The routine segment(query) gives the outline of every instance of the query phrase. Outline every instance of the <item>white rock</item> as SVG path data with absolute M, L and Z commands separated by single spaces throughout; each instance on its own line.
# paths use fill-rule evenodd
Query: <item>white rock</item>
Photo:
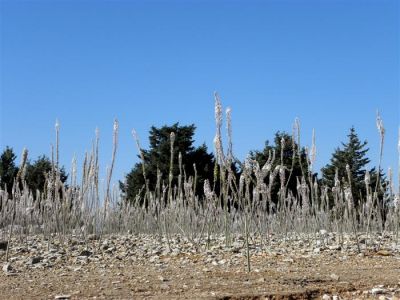
M 328 294 L 324 294 L 322 297 L 322 300 L 331 300 L 331 298 Z
M 340 277 L 336 274 L 332 273 L 330 276 L 330 278 L 336 281 L 339 281 Z
M 67 300 L 71 298 L 71 295 L 56 295 L 55 298 L 57 300 Z
M 382 294 L 386 292 L 387 291 L 383 288 L 379 287 L 374 287 L 376 288 L 372 288 L 370 292 L 375 295 L 380 294 Z
M 10 263 L 5 263 L 7 264 L 4 264 L 2 269 L 5 273 L 12 272 L 13 270 L 13 268 Z
M 341 250 L 341 246 L 339 245 L 334 245 L 327 247 L 331 250 Z

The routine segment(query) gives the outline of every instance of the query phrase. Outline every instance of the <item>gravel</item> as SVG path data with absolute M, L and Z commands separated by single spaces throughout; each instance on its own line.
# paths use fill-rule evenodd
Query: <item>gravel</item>
M 178 268 L 196 270 L 202 274 L 209 274 L 229 272 L 244 272 L 246 260 L 246 251 L 241 234 L 233 237 L 229 244 L 225 244 L 225 236 L 212 236 L 210 246 L 203 240 L 190 240 L 182 235 L 171 235 L 169 242 L 164 238 L 152 235 L 115 234 L 103 236 L 101 241 L 99 235 L 89 235 L 86 239 L 78 236 L 69 236 L 65 237 L 53 235 L 50 241 L 40 236 L 29 236 L 23 239 L 13 237 L 10 243 L 10 257 L 9 262 L 3 264 L 3 274 L 24 274 L 36 269 L 51 270 L 60 270 L 58 277 L 65 277 L 71 272 L 78 274 L 83 274 L 95 268 L 106 279 L 109 269 L 124 268 L 127 264 L 140 267 L 151 268 L 165 273 L 172 264 Z M 350 259 L 366 260 L 370 257 L 390 258 L 398 261 L 400 271 L 400 248 L 398 244 L 393 242 L 393 238 L 379 236 L 379 248 L 366 248 L 366 244 L 362 244 L 362 256 L 358 256 L 358 248 L 351 235 L 345 235 L 343 243 L 339 244 L 337 235 L 322 230 L 317 233 L 317 237 L 313 238 L 308 235 L 285 238 L 271 235 L 267 244 L 262 242 L 256 237 L 251 237 L 250 256 L 253 260 L 263 262 L 263 267 L 284 274 L 288 268 L 294 269 L 316 259 L 325 264 L 345 262 Z M 355 291 L 365 298 L 369 295 L 376 296 L 383 295 L 389 299 L 394 299 L 400 292 L 400 286 L 393 287 L 374 285 L 365 290 Z M 337 271 L 324 274 L 305 274 L 304 282 L 299 281 L 299 286 L 306 286 L 314 275 L 324 279 L 331 284 L 342 285 L 348 284 Z M 174 279 L 169 273 L 157 275 L 156 279 L 158 288 L 164 291 L 172 291 Z M 247 285 L 256 284 L 260 285 L 268 283 L 268 279 L 262 273 L 262 267 L 252 268 L 252 274 L 260 272 L 253 280 L 245 281 Z M 331 299 L 339 299 L 335 293 L 321 293 L 319 297 L 326 300 Z M 117 280 L 112 282 L 113 289 L 120 289 L 123 281 Z M 71 299 L 69 294 L 53 295 L 54 299 Z M 357 298 L 359 294 L 354 294 L 350 298 Z M 182 282 L 180 288 L 186 291 L 182 286 L 187 284 Z M 0 253 L 0 259 L 6 257 Z M 194 268 L 201 263 L 201 268 Z

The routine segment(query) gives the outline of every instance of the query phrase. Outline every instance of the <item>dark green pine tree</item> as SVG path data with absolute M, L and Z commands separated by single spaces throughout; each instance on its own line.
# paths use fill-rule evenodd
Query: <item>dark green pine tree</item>
M 356 132 L 354 127 L 352 127 L 348 135 L 348 143 L 342 143 L 342 148 L 337 148 L 332 155 L 331 161 L 322 170 L 322 182 L 325 186 L 332 187 L 334 186 L 334 181 L 336 170 L 338 171 L 338 177 L 342 184 L 348 184 L 348 177 L 346 169 L 346 165 L 349 165 L 351 174 L 351 180 L 352 192 L 356 207 L 362 200 L 366 198 L 365 176 L 366 172 L 366 166 L 371 160 L 366 156 L 369 149 L 367 147 L 367 141 L 361 142 Z M 376 171 L 373 167 L 371 170 L 371 183 L 376 182 Z
M 196 149 L 193 145 L 194 142 L 193 137 L 196 128 L 194 124 L 187 126 L 179 126 L 178 122 L 170 126 L 164 126 L 160 128 L 152 127 L 149 133 L 149 138 L 150 146 L 148 150 L 142 150 L 144 158 L 146 176 L 149 190 L 153 192 L 156 188 L 157 176 L 157 169 L 161 172 L 163 181 L 167 186 L 168 182 L 171 155 L 170 146 L 170 137 L 171 131 L 175 133 L 173 169 L 173 177 L 172 186 L 176 185 L 178 181 L 179 169 L 179 152 L 182 156 L 183 172 L 187 178 L 194 175 L 194 169 L 193 164 L 196 164 L 197 174 L 196 194 L 201 195 L 203 191 L 203 184 L 205 179 L 211 179 L 213 174 L 214 156 L 207 152 L 207 148 L 204 144 Z M 125 198 L 129 201 L 133 201 L 138 194 L 142 200 L 145 193 L 145 182 L 142 170 L 142 162 L 136 164 L 130 172 L 126 175 L 125 182 L 120 182 L 120 186 Z
M 10 195 L 12 190 L 14 180 L 18 172 L 18 168 L 15 164 L 16 157 L 17 157 L 13 151 L 13 149 L 7 146 L 5 150 L 3 152 L 0 157 L 0 185 L 2 189 L 7 188 L 7 191 Z
M 49 158 L 43 155 L 36 160 L 32 163 L 28 162 L 26 169 L 26 173 L 25 178 L 27 184 L 29 188 L 35 196 L 37 190 L 43 193 L 45 188 L 46 178 L 52 169 L 52 164 Z M 60 178 L 62 183 L 66 183 L 68 176 L 63 167 L 60 170 Z
M 297 196 L 297 179 L 301 180 L 302 175 L 308 176 L 307 169 L 307 156 L 304 148 L 302 148 L 300 152 L 301 160 L 299 158 L 298 153 L 298 146 L 296 142 L 293 143 L 293 137 L 285 132 L 278 131 L 275 135 L 273 146 L 267 140 L 264 149 L 261 151 L 250 151 L 250 158 L 257 161 L 262 168 L 267 161 L 270 153 L 272 153 L 275 149 L 275 160 L 271 170 L 274 170 L 276 166 L 281 165 L 281 153 L 283 153 L 283 164 L 285 167 L 285 185 L 287 185 L 287 191 L 290 191 L 293 195 Z M 271 199 L 274 203 L 278 203 L 279 199 L 278 193 L 281 185 L 279 175 L 277 175 L 273 183 L 271 193 Z M 266 183 L 269 184 L 269 175 L 265 179 Z M 283 152 L 282 151 L 282 138 L 284 139 Z M 293 164 L 293 170 L 290 176 L 290 171 Z

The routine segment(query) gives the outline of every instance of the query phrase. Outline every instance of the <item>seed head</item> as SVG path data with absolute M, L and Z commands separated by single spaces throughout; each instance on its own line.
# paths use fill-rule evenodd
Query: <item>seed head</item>
M 174 144 L 175 140 L 175 133 L 173 132 L 170 133 L 170 138 L 171 144 Z
M 311 166 L 313 166 L 315 162 L 316 158 L 316 154 L 317 150 L 316 151 L 315 135 L 315 131 L 313 128 L 312 137 L 312 143 L 310 156 Z
M 385 129 L 383 123 L 383 121 L 380 115 L 379 110 L 377 113 L 376 122 L 377 128 L 382 139 L 384 137 L 385 133 Z
M 116 133 L 117 132 L 119 127 L 119 123 L 117 119 L 114 120 L 113 129 L 114 133 Z
M 365 179 L 364 179 L 366 186 L 369 186 L 370 182 L 370 174 L 368 170 L 367 170 L 365 174 Z
M 351 189 L 349 188 L 351 187 L 346 187 L 344 192 L 345 196 L 345 199 L 347 203 L 349 211 L 351 211 L 354 206 L 354 203 Z
M 398 210 L 400 207 L 400 199 L 399 195 L 395 195 L 393 202 L 393 205 L 396 210 Z
M 207 200 L 211 200 L 213 197 L 213 193 L 210 186 L 208 179 L 207 178 L 204 182 L 203 188 L 204 190 L 204 195 L 205 195 Z
M 215 103 L 215 118 L 217 126 L 218 128 L 222 123 L 222 107 L 219 96 L 217 92 L 214 93 Z

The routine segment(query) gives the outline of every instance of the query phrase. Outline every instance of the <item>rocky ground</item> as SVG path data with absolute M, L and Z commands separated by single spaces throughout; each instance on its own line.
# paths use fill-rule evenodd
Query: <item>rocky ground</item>
M 147 235 L 109 235 L 102 238 L 92 235 L 86 240 L 71 236 L 66 239 L 56 235 L 49 241 L 40 236 L 20 237 L 13 238 L 9 247 L 9 259 L 6 263 L 6 244 L 5 235 L 0 235 L 0 259 L 2 266 L 0 277 L 0 299 L 211 299 L 393 299 L 400 299 L 400 245 L 387 236 L 373 237 L 372 242 L 363 236 L 359 238 L 362 253 L 350 237 L 339 244 L 335 235 L 322 232 L 315 236 L 285 240 L 272 237 L 267 244 L 261 245 L 258 240 L 251 241 L 251 273 L 246 270 L 246 249 L 243 237 L 237 235 L 228 247 L 223 237 L 212 239 L 209 249 L 205 244 L 197 245 L 195 241 L 191 242 L 181 236 L 172 236 L 169 242 Z

